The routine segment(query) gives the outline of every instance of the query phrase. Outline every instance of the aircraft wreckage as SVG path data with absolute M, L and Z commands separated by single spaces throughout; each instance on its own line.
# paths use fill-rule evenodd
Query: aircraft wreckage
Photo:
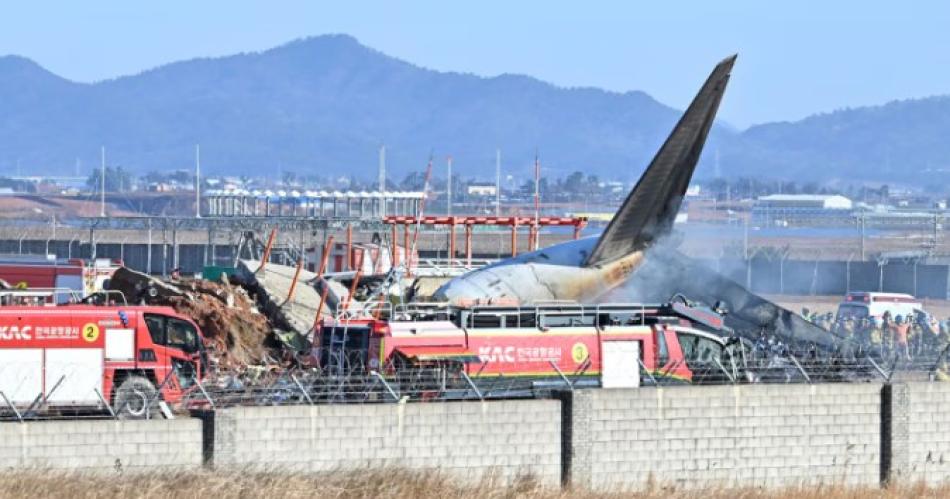
M 797 351 L 818 350 L 824 352 L 837 352 L 843 339 L 760 297 L 677 251 L 670 242 L 670 233 L 725 91 L 737 56 L 730 56 L 716 66 L 601 236 L 570 241 L 501 261 L 452 279 L 435 292 L 433 299 L 458 304 L 527 304 L 562 300 L 583 303 L 595 303 L 608 297 L 659 303 L 677 294 L 728 310 L 725 324 L 747 339 L 757 341 L 766 333 Z

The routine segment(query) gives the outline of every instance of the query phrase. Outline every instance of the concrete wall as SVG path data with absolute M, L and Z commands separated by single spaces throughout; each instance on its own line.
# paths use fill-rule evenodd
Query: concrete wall
M 915 481 L 925 481 L 932 484 L 944 483 L 950 480 L 950 383 L 936 383 L 918 382 L 894 385 L 894 409 L 893 440 L 896 444 L 893 466 L 896 480 Z
M 580 487 L 636 489 L 651 483 L 681 487 L 722 486 L 775 486 L 846 483 L 874 487 L 883 481 L 943 483 L 950 481 L 950 383 L 907 382 L 889 384 L 759 385 L 647 388 L 624 390 L 581 390 L 561 394 L 561 400 L 537 400 L 229 408 L 203 414 L 203 418 L 147 421 L 90 420 L 0 423 L 0 468 L 113 469 L 199 468 L 205 463 L 220 467 L 254 467 L 309 471 L 389 466 L 416 469 L 438 469 L 472 481 L 491 475 L 504 481 L 527 473 L 554 487 L 563 480 Z
M 34 467 L 54 469 L 99 469 L 104 470 L 158 468 L 196 468 L 202 465 L 202 436 L 201 421 L 194 419 L 180 419 L 171 421 L 120 421 L 104 420 L 46 421 L 19 423 L 13 422 L 0 424 L 0 469 Z
M 569 480 L 577 486 L 600 488 L 616 487 L 639 488 L 650 482 L 674 484 L 685 487 L 700 487 L 705 485 L 776 486 L 822 483 L 841 483 L 874 486 L 880 482 L 881 384 L 841 384 L 837 385 L 769 385 L 678 387 L 657 389 L 576 391 L 569 399 L 572 405 L 570 429 Z
M 464 479 L 477 480 L 489 475 L 506 481 L 517 476 L 530 474 L 549 485 L 561 483 L 561 406 L 557 400 L 514 400 L 510 401 L 308 406 L 235 408 L 219 410 L 214 414 L 214 465 L 218 467 L 241 466 L 281 467 L 305 471 L 374 467 L 404 467 L 412 469 L 438 469 Z

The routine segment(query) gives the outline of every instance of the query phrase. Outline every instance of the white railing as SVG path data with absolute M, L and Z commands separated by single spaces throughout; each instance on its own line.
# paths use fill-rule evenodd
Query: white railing
M 117 290 L 104 290 L 85 296 L 79 291 L 68 288 L 28 288 L 26 289 L 14 289 L 0 290 L 0 305 L 44 305 L 51 306 L 74 303 L 84 303 L 105 304 L 109 302 L 116 304 L 127 305 L 128 303 L 124 294 Z M 94 300 L 97 296 L 102 298 L 101 302 Z
M 491 264 L 498 261 L 494 259 L 474 258 L 470 260 L 466 258 L 428 258 L 426 259 L 419 259 L 413 263 L 412 272 L 414 275 L 425 276 L 456 276 Z

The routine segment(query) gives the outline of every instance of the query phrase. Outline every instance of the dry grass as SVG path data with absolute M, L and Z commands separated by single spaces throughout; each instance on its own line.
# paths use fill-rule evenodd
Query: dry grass
M 528 477 L 508 486 L 500 486 L 487 481 L 474 485 L 464 485 L 435 472 L 412 472 L 397 470 L 372 470 L 319 474 L 300 474 L 257 472 L 163 472 L 141 473 L 69 473 L 31 470 L 0 472 L 0 497 L 21 497 L 38 498 L 67 497 L 71 499 L 92 498 L 186 498 L 221 499 L 234 497 L 247 498 L 397 498 L 551 499 L 636 498 L 648 499 L 673 498 L 751 499 L 766 498 L 831 498 L 836 499 L 950 497 L 950 487 L 934 488 L 918 485 L 881 490 L 874 488 L 819 487 L 772 490 L 751 488 L 727 489 L 677 490 L 661 487 L 634 493 L 612 492 L 571 491 L 542 487 Z

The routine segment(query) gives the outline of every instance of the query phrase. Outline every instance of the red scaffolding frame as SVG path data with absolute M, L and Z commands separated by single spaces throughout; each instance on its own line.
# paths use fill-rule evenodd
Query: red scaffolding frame
M 574 227 L 573 238 L 578 239 L 582 230 L 588 223 L 588 217 L 557 217 L 509 216 L 463 216 L 433 215 L 420 218 L 413 216 L 386 216 L 383 220 L 385 224 L 391 225 L 391 238 L 394 243 L 397 239 L 397 226 L 402 225 L 404 244 L 408 249 L 410 227 L 419 223 L 423 225 L 444 225 L 449 227 L 450 243 L 449 251 L 450 259 L 455 259 L 455 230 L 457 226 L 465 226 L 465 257 L 468 265 L 471 265 L 472 251 L 472 238 L 473 226 L 504 226 L 511 227 L 511 242 L 512 256 L 517 256 L 518 252 L 517 237 L 519 226 L 526 226 L 529 230 L 529 252 L 538 249 L 538 235 L 540 226 L 570 226 Z M 397 264 L 398 256 L 393 243 L 393 256 L 392 261 Z

